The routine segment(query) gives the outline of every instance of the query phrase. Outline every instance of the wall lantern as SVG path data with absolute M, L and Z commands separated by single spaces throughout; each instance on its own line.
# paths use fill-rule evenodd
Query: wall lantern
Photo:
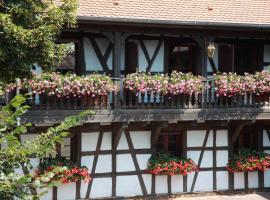
M 215 44 L 216 43 L 212 42 L 208 44 L 207 49 L 207 53 L 209 58 L 213 58 L 214 54 L 216 49 Z

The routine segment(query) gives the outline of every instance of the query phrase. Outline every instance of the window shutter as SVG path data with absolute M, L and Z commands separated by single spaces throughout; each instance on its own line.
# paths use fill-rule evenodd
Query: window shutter
M 218 54 L 219 71 L 222 72 L 232 72 L 233 70 L 233 55 L 232 46 L 228 45 L 219 45 Z

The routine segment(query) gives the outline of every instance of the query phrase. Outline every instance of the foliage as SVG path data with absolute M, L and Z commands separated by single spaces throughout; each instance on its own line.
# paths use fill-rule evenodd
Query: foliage
M 91 180 L 88 169 L 84 166 L 80 167 L 78 167 L 72 162 L 63 157 L 59 156 L 55 156 L 57 157 L 51 157 L 43 159 L 39 165 L 38 169 L 36 170 L 35 179 L 35 184 L 40 185 L 42 185 L 46 187 L 49 186 L 57 186 L 62 184 L 66 184 L 70 182 L 83 181 L 87 182 Z
M 56 152 L 55 148 L 57 143 L 62 144 L 63 138 L 69 136 L 69 129 L 80 124 L 84 116 L 93 114 L 91 111 L 87 111 L 77 116 L 66 117 L 63 122 L 54 127 L 50 127 L 46 132 L 42 133 L 33 140 L 22 143 L 20 139 L 20 135 L 27 132 L 27 129 L 32 125 L 28 123 L 24 124 L 19 124 L 21 116 L 28 111 L 29 107 L 24 104 L 26 97 L 18 94 L 11 102 L 0 111 L 0 143 L 2 147 L 0 151 L 0 189 L 1 199 L 11 199 L 7 196 L 14 196 L 20 199 L 38 199 L 38 195 L 36 194 L 36 190 L 39 186 L 34 184 L 33 174 L 27 173 L 33 168 L 30 162 L 30 158 L 37 157 L 42 159 L 51 156 L 55 156 Z M 20 168 L 25 172 L 25 175 L 18 174 L 16 170 Z
M 153 156 L 149 159 L 148 169 L 149 173 L 157 175 L 158 174 L 164 174 L 172 176 L 172 175 L 179 174 L 186 175 L 194 171 L 197 171 L 197 167 L 193 160 L 184 158 L 180 158 L 170 154 L 162 153 L 158 153 L 157 155 Z
M 28 91 L 30 90 L 34 93 L 45 94 L 49 96 L 66 97 L 72 97 L 93 96 L 91 97 L 100 96 L 107 96 L 111 92 L 115 90 L 111 77 L 104 75 L 97 74 L 93 74 L 86 76 L 77 76 L 74 74 L 70 74 L 62 75 L 58 73 L 43 73 L 43 74 L 35 76 L 31 79 L 25 79 L 22 81 L 20 89 Z M 8 90 L 13 90 L 16 88 L 16 84 L 9 84 Z
M 152 93 L 164 95 L 175 95 L 184 94 L 191 95 L 195 93 L 199 93 L 202 91 L 204 78 L 200 76 L 195 76 L 190 73 L 183 73 L 174 71 L 170 76 L 162 74 L 157 74 L 153 75 L 142 72 L 137 72 L 132 74 L 128 74 L 124 82 L 125 88 L 131 91 L 138 93 Z
M 256 171 L 264 171 L 270 168 L 270 155 L 266 153 L 254 150 L 249 149 L 245 149 L 240 151 L 235 155 L 234 156 L 232 160 L 229 160 L 229 162 L 227 165 L 228 172 L 229 171 L 233 173 L 234 172 Z
M 12 81 L 16 78 L 22 78 L 31 75 L 30 70 L 33 65 L 38 65 L 46 69 L 53 65 L 54 61 L 59 60 L 64 55 L 66 50 L 63 45 L 58 45 L 55 43 L 63 28 L 66 27 L 71 28 L 75 27 L 76 21 L 77 0 L 61 0 L 57 1 L 45 0 L 44 1 L 30 0 L 25 1 L 21 0 L 0 0 L 0 69 L 0 81 L 8 82 Z M 53 2 L 60 2 L 57 4 Z

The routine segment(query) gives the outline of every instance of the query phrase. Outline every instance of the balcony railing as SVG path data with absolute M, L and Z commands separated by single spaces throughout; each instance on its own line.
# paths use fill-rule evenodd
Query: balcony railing
M 163 96 L 158 94 L 150 93 L 135 93 L 121 87 L 119 94 L 113 93 L 113 92 L 107 96 L 99 96 L 93 97 L 89 96 L 81 97 L 65 97 L 59 98 L 55 96 L 48 96 L 44 94 L 34 94 L 28 99 L 26 103 L 31 106 L 31 110 L 73 110 L 96 109 L 104 109 L 102 110 L 111 109 L 200 109 L 223 108 L 253 108 L 270 107 L 270 94 L 257 95 L 246 91 L 244 95 L 237 95 L 230 97 L 218 96 L 214 88 L 214 81 L 209 79 L 203 82 L 203 87 L 202 92 L 189 95 L 179 94 L 181 95 L 167 95 Z M 8 93 L 6 97 L 0 98 L 1 105 L 8 99 L 10 100 L 17 93 L 13 92 L 14 93 Z M 115 106 L 115 101 L 119 101 L 119 107 Z

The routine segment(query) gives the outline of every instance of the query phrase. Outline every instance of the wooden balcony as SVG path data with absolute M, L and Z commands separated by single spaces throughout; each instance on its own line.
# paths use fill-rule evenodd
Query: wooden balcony
M 43 95 L 33 95 L 26 103 L 31 106 L 31 110 L 23 117 L 23 121 L 29 121 L 37 125 L 47 125 L 60 122 L 63 118 L 80 112 L 87 109 L 95 110 L 96 115 L 88 119 L 88 122 L 95 123 L 128 122 L 144 121 L 148 122 L 153 121 L 166 121 L 172 123 L 176 123 L 179 121 L 193 121 L 202 122 L 208 120 L 266 120 L 270 119 L 270 94 L 257 96 L 256 94 L 248 93 L 231 97 L 221 97 L 217 95 L 213 86 L 213 80 L 206 80 L 202 92 L 197 94 L 189 95 L 162 96 L 151 93 L 143 94 L 142 93 L 136 94 L 123 88 L 117 93 L 106 96 L 92 97 L 80 97 L 61 98 Z M 9 100 L 12 96 L 12 95 L 9 96 Z

